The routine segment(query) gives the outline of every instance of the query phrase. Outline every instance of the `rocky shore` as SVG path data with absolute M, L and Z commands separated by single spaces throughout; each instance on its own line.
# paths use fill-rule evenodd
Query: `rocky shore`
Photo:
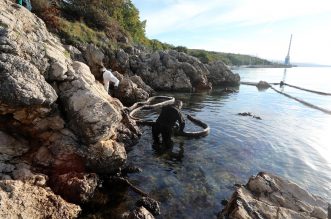
M 274 175 L 267 173 L 260 172 L 259 174 L 251 177 L 246 185 L 237 185 L 235 191 L 226 206 L 219 214 L 218 219 L 232 218 L 241 219 L 252 218 L 256 219 L 261 218 L 269 219 L 276 218 L 316 218 L 323 219 L 330 218 L 327 211 L 328 207 L 328 203 L 319 197 L 311 194 L 294 183 Z
M 120 190 L 120 186 L 111 181 L 111 176 L 119 176 L 127 163 L 127 148 L 135 144 L 141 135 L 139 128 L 125 113 L 125 107 L 139 101 L 147 99 L 156 91 L 195 91 L 208 90 L 220 85 L 239 85 L 240 76 L 232 73 L 222 62 L 203 64 L 197 59 L 184 53 L 173 51 L 165 51 L 149 52 L 143 48 L 128 46 L 122 49 L 108 51 L 107 55 L 94 45 L 83 45 L 78 48 L 68 45 L 63 45 L 59 39 L 48 31 L 43 21 L 26 9 L 8 0 L 0 0 L 0 207 L 0 218 L 77 218 L 82 213 L 82 206 L 97 205 L 104 205 L 115 200 L 117 196 L 109 190 Z M 102 76 L 98 69 L 101 63 L 112 69 L 120 81 L 119 89 L 114 98 L 106 92 L 102 84 Z M 136 208 L 123 214 L 123 218 L 153 218 L 157 213 L 150 208 L 158 209 L 157 203 L 144 200 L 138 203 Z M 324 216 L 323 211 L 319 208 L 309 208 L 310 216 Z M 232 215 L 226 209 L 224 214 Z M 315 211 L 313 215 L 310 210 Z

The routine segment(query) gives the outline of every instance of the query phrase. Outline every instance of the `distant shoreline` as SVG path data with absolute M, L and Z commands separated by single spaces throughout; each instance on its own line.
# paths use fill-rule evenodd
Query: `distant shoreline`
M 331 65 L 325 65 L 313 64 L 301 63 L 297 63 L 299 64 L 287 65 L 281 64 L 263 65 L 250 65 L 232 66 L 227 66 L 231 69 L 244 68 L 284 68 L 301 67 L 331 67 Z
M 229 66 L 230 69 L 245 68 L 284 68 L 299 67 L 296 65 L 292 65 L 276 64 L 272 64 L 270 65 L 249 65 L 233 66 Z

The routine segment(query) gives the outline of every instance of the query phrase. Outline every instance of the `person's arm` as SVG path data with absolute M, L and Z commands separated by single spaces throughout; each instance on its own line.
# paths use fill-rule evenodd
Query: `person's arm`
M 110 80 L 115 84 L 113 85 L 117 88 L 119 84 L 119 80 L 111 73 L 111 75 Z
M 181 131 L 183 131 L 185 127 L 185 120 L 181 112 L 178 110 L 178 115 L 179 129 Z

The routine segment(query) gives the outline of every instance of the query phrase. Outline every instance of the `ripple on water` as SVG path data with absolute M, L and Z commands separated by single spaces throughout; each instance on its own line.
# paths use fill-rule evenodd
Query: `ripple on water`
M 306 189 L 331 201 L 331 150 L 329 144 L 331 140 L 331 117 L 278 94 L 270 89 L 264 92 L 258 92 L 255 87 L 241 86 L 239 92 L 225 95 L 219 92 L 207 94 L 178 94 L 178 98 L 184 101 L 183 112 L 197 117 L 208 123 L 211 128 L 210 134 L 204 138 L 194 139 L 187 139 L 183 137 L 174 137 L 174 147 L 170 150 L 161 151 L 153 148 L 150 127 L 145 127 L 143 135 L 139 142 L 128 154 L 129 160 L 142 168 L 144 172 L 130 175 L 130 179 L 134 180 L 142 189 L 161 202 L 162 214 L 161 218 L 213 218 L 221 208 L 221 200 L 229 198 L 232 192 L 234 183 L 246 183 L 248 178 L 260 171 L 267 171 L 288 178 Z M 243 112 L 249 112 L 262 118 L 262 120 L 236 115 Z M 147 112 L 141 116 L 157 119 L 158 112 Z M 190 122 L 187 122 L 187 130 L 193 130 L 199 129 Z M 308 93 L 304 96 L 313 99 Z M 303 95 L 298 91 L 295 95 Z M 278 71 L 272 74 L 278 75 Z

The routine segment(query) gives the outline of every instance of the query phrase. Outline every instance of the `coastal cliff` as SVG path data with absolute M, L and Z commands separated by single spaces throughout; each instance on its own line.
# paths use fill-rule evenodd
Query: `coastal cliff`
M 0 205 L 0 218 L 78 218 L 82 211 L 82 206 L 88 206 L 88 202 L 103 203 L 115 198 L 108 194 L 100 192 L 100 187 L 104 186 L 103 181 L 111 176 L 116 175 L 124 168 L 127 162 L 126 148 L 136 143 L 141 133 L 138 126 L 125 113 L 125 106 L 149 98 L 155 91 L 191 91 L 210 90 L 213 86 L 226 85 L 238 85 L 240 79 L 239 75 L 234 74 L 221 62 L 203 64 L 196 58 L 175 50 L 151 51 L 143 47 L 130 45 L 107 51 L 93 44 L 72 46 L 63 44 L 58 37 L 48 31 L 44 22 L 25 8 L 21 7 L 9 0 L 1 0 L 0 5 Z M 112 69 L 120 81 L 119 91 L 112 97 L 106 92 L 102 84 L 102 77 L 98 67 L 102 64 Z M 133 218 L 153 218 L 152 213 L 141 206 L 122 217 Z M 116 184 L 110 184 L 117 189 Z M 325 215 L 318 211 L 318 215 Z
M 93 193 L 97 185 L 98 177 L 95 173 L 109 174 L 118 171 L 125 163 L 127 158 L 125 144 L 132 144 L 138 137 L 140 133 L 134 122 L 122 115 L 123 106 L 120 101 L 108 95 L 102 84 L 95 79 L 88 66 L 84 63 L 72 60 L 61 43 L 55 36 L 48 32 L 44 22 L 26 9 L 15 4 L 8 0 L 0 1 L 0 79 L 0 122 L 1 146 L 0 159 L 1 199 L 1 207 L 7 204 L 8 208 L 1 208 L 0 214 L 3 219 L 7 214 L 16 217 L 27 215 L 34 218 L 68 218 L 77 217 L 81 208 L 77 205 L 68 203 L 56 194 L 65 194 L 67 200 L 76 200 L 76 204 L 86 201 Z M 65 187 L 61 186 L 62 181 L 75 183 L 67 183 Z M 25 205 L 17 205 L 16 202 L 29 203 Z M 28 194 L 33 191 L 33 195 Z

